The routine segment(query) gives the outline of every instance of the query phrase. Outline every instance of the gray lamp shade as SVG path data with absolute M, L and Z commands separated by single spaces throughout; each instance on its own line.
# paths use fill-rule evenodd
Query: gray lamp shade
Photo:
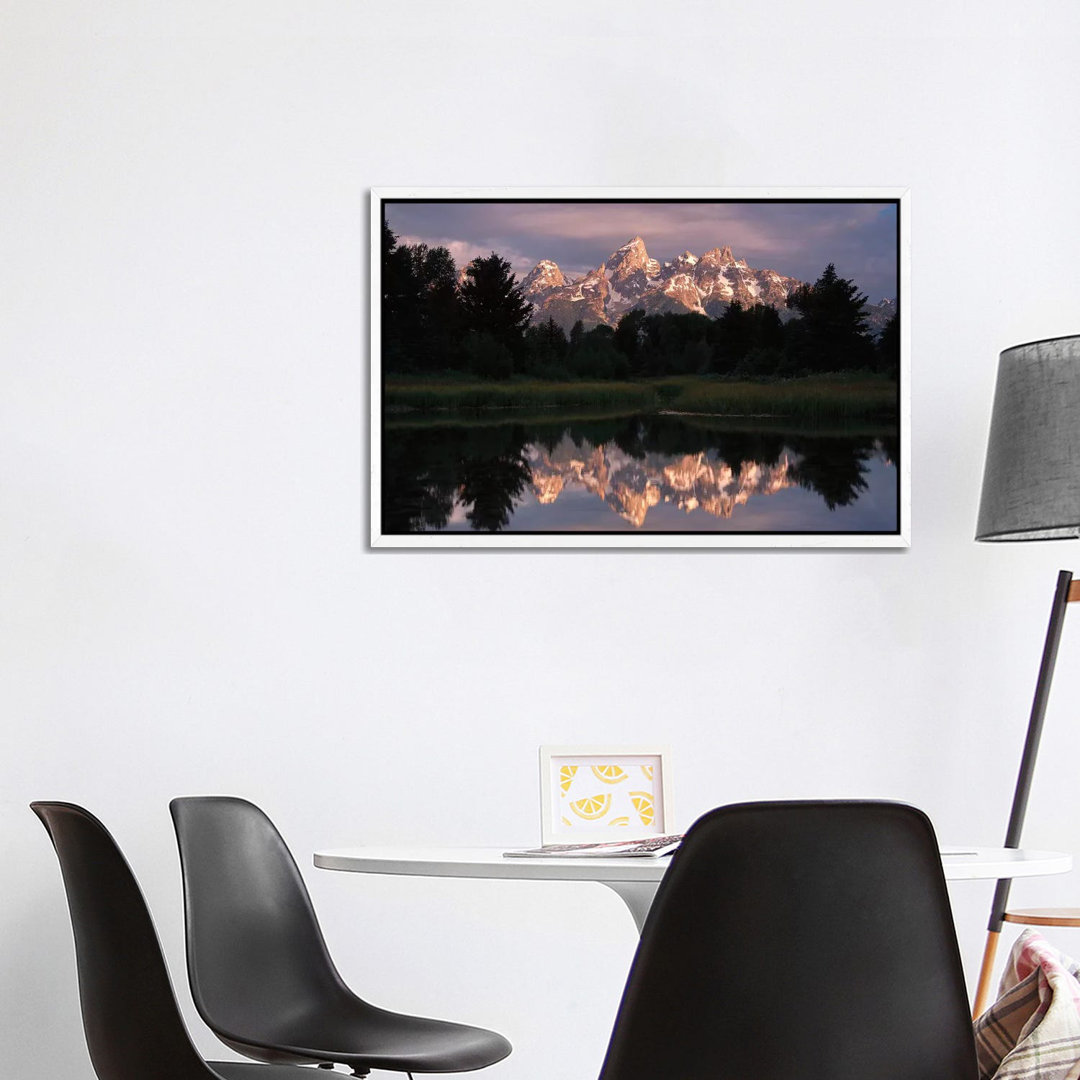
M 986 541 L 1060 539 L 1080 537 L 1080 335 L 1028 343 L 1005 350 L 1000 356 L 975 540 Z

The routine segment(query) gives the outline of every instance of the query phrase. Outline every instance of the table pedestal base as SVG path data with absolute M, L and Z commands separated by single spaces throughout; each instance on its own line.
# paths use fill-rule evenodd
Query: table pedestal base
M 616 882 L 604 881 L 603 884 L 619 895 L 626 905 L 634 920 L 637 930 L 640 935 L 650 908 L 658 887 L 659 882 Z

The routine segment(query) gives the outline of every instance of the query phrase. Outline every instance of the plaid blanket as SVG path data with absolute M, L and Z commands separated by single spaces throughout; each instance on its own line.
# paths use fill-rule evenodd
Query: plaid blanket
M 1039 932 L 1028 929 L 1021 934 L 1012 948 L 1000 985 L 998 999 L 975 1023 L 975 1032 L 980 1080 L 1080 1080 L 1080 965 L 1051 947 Z

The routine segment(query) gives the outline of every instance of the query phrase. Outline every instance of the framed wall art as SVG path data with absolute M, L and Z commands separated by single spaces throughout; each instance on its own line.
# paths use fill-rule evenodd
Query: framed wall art
M 782 190 L 388 190 L 371 192 L 371 542 L 374 547 L 903 547 L 909 544 L 909 430 L 908 195 L 900 189 Z
M 669 769 L 670 751 L 660 747 L 545 746 L 540 748 L 541 844 L 615 841 L 667 835 L 673 832 Z

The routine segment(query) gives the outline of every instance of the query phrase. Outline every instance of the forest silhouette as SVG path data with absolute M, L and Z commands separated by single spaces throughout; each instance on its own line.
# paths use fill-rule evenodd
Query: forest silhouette
M 621 380 L 681 375 L 721 376 L 749 380 L 785 379 L 824 373 L 873 372 L 895 380 L 900 372 L 899 318 L 895 313 L 876 338 L 869 330 L 865 310 L 866 299 L 852 280 L 839 276 L 831 262 L 812 285 L 806 283 L 788 296 L 786 318 L 774 307 L 759 304 L 747 307 L 733 301 L 718 318 L 694 313 L 651 313 L 631 308 L 614 327 L 601 324 L 587 329 L 580 320 L 567 332 L 552 319 L 533 323 L 533 310 L 507 260 L 495 252 L 471 261 L 460 276 L 448 248 L 401 244 L 385 219 L 382 225 L 381 363 L 384 373 L 403 376 L 465 374 L 485 380 L 506 380 L 518 375 L 541 380 Z

